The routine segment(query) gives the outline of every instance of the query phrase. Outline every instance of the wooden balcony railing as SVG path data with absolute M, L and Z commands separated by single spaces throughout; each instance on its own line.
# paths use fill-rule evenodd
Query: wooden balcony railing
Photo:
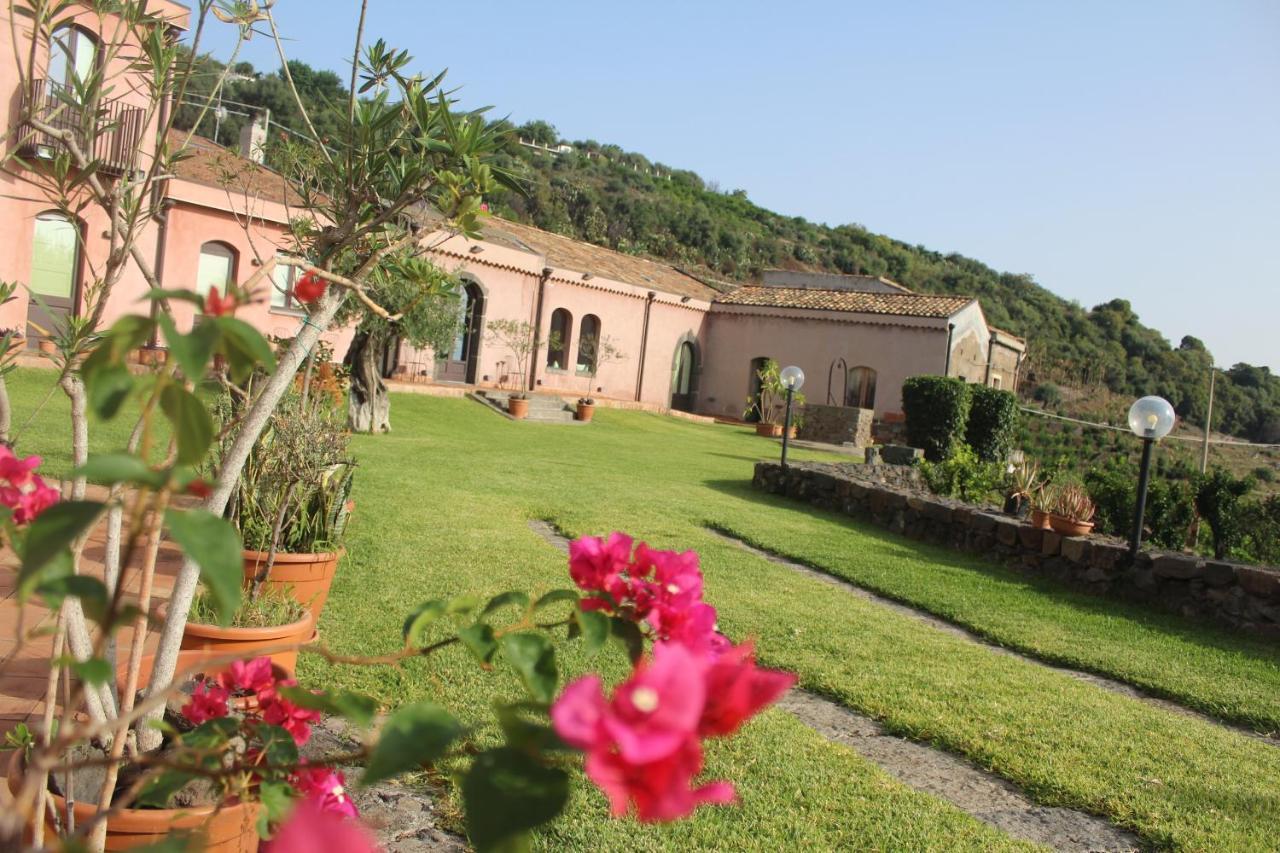
M 38 158 L 53 158 L 62 148 L 62 139 L 37 129 L 31 122 L 32 118 L 58 131 L 70 131 L 82 151 L 100 164 L 100 170 L 115 174 L 122 174 L 132 170 L 137 162 L 138 146 L 142 136 L 144 111 L 115 101 L 105 101 L 96 105 L 92 116 L 85 115 L 88 107 L 76 103 L 74 96 L 65 86 L 50 80 L 38 79 L 31 82 L 30 89 L 22 95 L 21 125 L 17 134 L 23 154 Z

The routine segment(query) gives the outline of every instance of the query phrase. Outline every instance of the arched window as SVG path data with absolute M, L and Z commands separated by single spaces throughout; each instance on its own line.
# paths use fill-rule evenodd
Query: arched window
M 875 409 L 876 382 L 876 371 L 865 366 L 859 366 L 849 370 L 845 406 L 866 409 Z
M 558 308 L 552 313 L 548 340 L 547 367 L 560 370 L 567 369 L 567 355 L 570 349 L 572 330 L 572 315 L 565 308 Z
M 689 395 L 691 388 L 695 357 L 694 348 L 692 342 L 686 341 L 679 346 L 673 378 L 673 385 L 672 392 L 676 395 Z
M 202 244 L 200 251 L 195 288 L 196 292 L 202 297 L 206 296 L 210 291 L 215 289 L 221 294 L 226 294 L 227 286 L 235 280 L 237 255 L 236 250 L 224 243 L 212 241 Z
M 73 90 L 76 81 L 84 82 L 90 77 L 97 61 L 98 49 L 97 39 L 89 31 L 74 25 L 57 28 L 52 35 L 48 76 L 51 81 L 69 90 Z
M 593 314 L 588 314 L 583 317 L 580 324 L 577 362 L 577 373 L 594 375 L 598 366 L 598 362 L 601 325 L 599 318 Z
M 36 216 L 33 239 L 33 251 L 29 284 L 31 291 L 44 297 L 71 300 L 74 296 L 79 264 L 79 250 L 78 225 L 58 212 L 47 212 Z

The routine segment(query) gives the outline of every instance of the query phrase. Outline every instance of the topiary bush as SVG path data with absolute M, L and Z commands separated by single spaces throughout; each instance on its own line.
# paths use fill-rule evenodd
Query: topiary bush
M 1150 482 L 1144 520 L 1144 541 L 1168 549 L 1182 549 L 1186 544 L 1196 516 L 1197 475 L 1193 478 L 1177 478 L 1156 475 Z M 1097 508 L 1095 519 L 1098 532 L 1124 537 L 1130 536 L 1136 505 L 1136 496 L 1139 473 L 1137 465 L 1126 459 L 1120 458 L 1105 467 L 1092 469 L 1085 474 L 1084 483 Z
M 927 461 L 938 462 L 947 459 L 963 441 L 968 420 L 971 397 L 971 388 L 961 379 L 929 375 L 909 378 L 904 382 L 902 392 L 908 442 L 912 446 L 924 450 Z
M 1016 396 L 1011 392 L 984 386 L 973 386 L 970 391 L 971 401 L 965 440 L 983 462 L 1000 462 L 1007 458 L 1019 425 L 1019 412 Z

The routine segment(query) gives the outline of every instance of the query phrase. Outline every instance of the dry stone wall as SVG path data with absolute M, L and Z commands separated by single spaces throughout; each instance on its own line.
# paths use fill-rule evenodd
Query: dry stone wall
M 858 447 L 865 447 L 871 444 L 872 438 L 871 433 L 874 416 L 874 410 L 839 406 L 807 404 L 804 407 L 804 424 L 798 431 L 798 438 L 834 444 L 850 443 Z
M 757 462 L 752 483 L 756 488 L 867 521 L 904 536 L 988 557 L 1031 575 L 1045 577 L 1092 594 L 1148 604 L 1196 620 L 1214 622 L 1274 640 L 1280 640 L 1280 569 L 1208 559 L 1184 553 L 1143 551 L 1130 561 L 1126 542 L 1103 536 L 1066 537 L 1002 513 L 943 498 L 906 485 L 883 482 L 857 464 L 793 463 L 784 474 L 778 463 Z

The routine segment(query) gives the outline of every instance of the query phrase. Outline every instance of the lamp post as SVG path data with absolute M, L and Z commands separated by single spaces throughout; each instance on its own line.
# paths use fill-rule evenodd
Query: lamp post
M 1172 430 L 1176 418 L 1172 405 L 1166 400 L 1157 396 L 1148 396 L 1139 399 L 1131 407 L 1128 414 L 1128 423 L 1132 432 L 1143 440 L 1143 448 L 1133 530 L 1130 539 L 1130 557 L 1136 557 L 1140 547 L 1149 481 L 1151 456 L 1154 443 L 1164 437 Z
M 805 377 L 802 369 L 796 366 L 788 366 L 782 370 L 780 376 L 781 382 L 786 390 L 786 402 L 782 440 L 781 467 L 785 473 L 787 467 L 787 455 L 792 406 L 794 393 L 802 387 Z

